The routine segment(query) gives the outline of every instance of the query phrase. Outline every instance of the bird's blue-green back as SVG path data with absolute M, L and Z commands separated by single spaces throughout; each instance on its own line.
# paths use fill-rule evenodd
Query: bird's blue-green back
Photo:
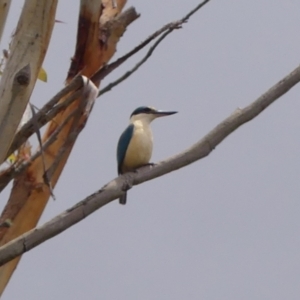
M 122 169 L 122 164 L 124 160 L 127 149 L 133 134 L 134 129 L 134 125 L 132 124 L 130 124 L 124 131 L 120 137 L 118 142 L 117 151 L 118 172 L 118 174 L 120 174 L 122 173 L 121 167 Z

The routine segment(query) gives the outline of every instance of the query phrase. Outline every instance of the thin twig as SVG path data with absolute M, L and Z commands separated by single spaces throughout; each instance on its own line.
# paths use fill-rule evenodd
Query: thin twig
M 63 158 L 65 154 L 72 146 L 76 140 L 77 137 L 84 127 L 85 126 L 85 122 L 83 122 L 82 126 L 78 126 L 80 123 L 82 117 L 87 117 L 86 111 L 88 103 L 91 100 L 88 96 L 90 92 L 89 82 L 89 78 L 88 80 L 85 84 L 83 90 L 81 90 L 80 102 L 77 108 L 76 114 L 75 114 L 70 127 L 68 136 L 61 148 L 59 150 L 52 164 L 46 171 L 43 176 L 51 179 L 59 164 Z M 91 105 L 90 110 L 91 110 L 93 105 Z
M 55 141 L 57 136 L 61 131 L 64 127 L 75 114 L 77 109 L 76 109 L 70 113 L 59 126 L 55 129 L 51 135 L 43 144 L 42 148 L 41 148 L 27 160 L 16 166 L 12 166 L 1 174 L 0 177 L 0 192 L 8 185 L 11 180 L 25 171 L 33 162 L 33 161 L 41 155 L 42 151 L 44 151 Z
M 42 143 L 42 139 L 39 127 L 38 128 L 36 113 L 33 104 L 29 103 L 29 104 L 32 114 L 33 125 L 35 130 L 40 148 L 42 161 L 42 164 L 44 172 L 46 171 L 45 155 L 44 152 Z M 51 183 L 51 182 L 47 176 L 45 176 L 44 179 L 45 184 L 48 186 L 50 193 L 50 194 L 54 201 L 56 199 L 54 193 L 53 194 L 53 189 Z
M 179 28 L 181 27 L 183 23 L 187 22 L 190 17 L 194 14 L 201 8 L 211 0 L 205 0 L 198 5 L 191 11 L 185 16 L 181 19 L 167 24 L 152 34 L 145 40 L 133 49 L 123 56 L 116 60 L 116 61 L 101 68 L 92 76 L 91 80 L 94 81 L 100 81 L 103 79 L 114 70 L 122 64 L 129 58 L 135 54 L 147 45 L 152 41 L 163 33 L 165 32 L 167 33 L 165 37 L 174 30 Z
M 110 83 L 102 89 L 99 92 L 98 97 L 111 90 L 111 89 L 119 84 L 125 80 L 129 77 L 141 67 L 148 59 L 151 56 L 155 49 L 160 43 L 170 32 L 168 32 L 170 31 L 166 32 L 158 39 L 148 51 L 144 57 L 130 70 L 125 73 L 115 81 Z
M 52 119 L 60 112 L 70 104 L 76 100 L 81 93 L 81 89 L 83 86 L 83 82 L 81 76 L 77 76 L 65 87 L 60 91 L 41 108 L 36 114 L 36 118 L 37 126 L 40 128 L 47 123 Z M 12 153 L 18 149 L 34 132 L 34 121 L 32 117 L 19 131 L 16 135 L 12 144 L 8 153 Z M 64 102 L 57 104 L 60 100 L 68 94 L 70 94 Z
M 82 100 L 75 115 L 74 116 L 71 127 L 70 128 L 68 136 L 64 143 L 57 153 L 54 160 L 52 164 L 46 171 L 43 176 L 44 178 L 46 177 L 51 179 L 59 164 L 64 155 L 72 144 L 73 144 L 76 139 L 76 138 L 81 130 L 77 130 L 80 119 L 83 112 L 84 107 L 83 103 L 87 104 L 86 103 L 86 98 L 85 100 L 82 96 Z
M 196 7 L 184 17 L 180 20 L 175 22 L 170 23 L 166 25 L 156 32 L 146 40 L 146 42 L 149 38 L 153 39 L 153 35 L 157 37 L 158 32 L 160 34 L 164 31 L 168 29 L 168 31 L 163 34 L 153 45 L 148 51 L 144 57 L 130 70 L 125 73 L 120 77 L 116 80 L 110 83 L 105 87 L 99 91 L 98 97 L 111 90 L 111 89 L 119 84 L 125 80 L 129 77 L 141 67 L 148 59 L 151 56 L 155 49 L 166 36 L 170 33 L 176 28 L 178 28 L 203 6 L 208 2 L 209 2 L 209 0 L 203 2 Z

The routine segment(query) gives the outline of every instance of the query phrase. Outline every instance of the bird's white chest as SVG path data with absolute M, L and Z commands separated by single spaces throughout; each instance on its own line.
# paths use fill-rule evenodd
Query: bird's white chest
M 128 170 L 137 168 L 146 164 L 150 161 L 152 153 L 153 145 L 153 137 L 151 129 L 148 125 L 141 122 L 134 122 L 134 130 L 132 138 L 127 149 L 124 161 L 124 165 Z

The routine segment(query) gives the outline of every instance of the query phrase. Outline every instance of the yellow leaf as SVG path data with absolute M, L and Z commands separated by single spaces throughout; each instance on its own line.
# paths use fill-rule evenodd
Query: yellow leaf
M 42 68 L 41 68 L 38 74 L 38 79 L 44 82 L 47 82 L 47 75 L 46 71 Z
M 7 161 L 11 164 L 15 163 L 17 159 L 16 155 L 13 153 L 8 157 Z

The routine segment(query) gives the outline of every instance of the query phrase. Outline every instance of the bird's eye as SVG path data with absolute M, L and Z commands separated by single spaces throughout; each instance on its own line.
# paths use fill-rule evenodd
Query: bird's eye
M 144 109 L 144 113 L 151 113 L 152 111 L 152 109 L 148 107 Z

